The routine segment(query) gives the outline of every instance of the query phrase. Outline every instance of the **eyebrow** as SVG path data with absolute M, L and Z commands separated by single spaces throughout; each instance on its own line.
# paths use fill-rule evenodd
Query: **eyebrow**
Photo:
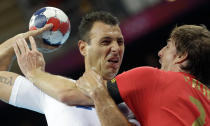
M 113 39 L 110 37 L 106 36 L 102 38 L 101 37 L 101 41 L 103 39 Z
M 100 39 L 100 40 L 113 39 L 112 37 L 106 36 Z M 117 40 L 121 40 L 124 41 L 124 38 L 122 37 L 118 37 Z

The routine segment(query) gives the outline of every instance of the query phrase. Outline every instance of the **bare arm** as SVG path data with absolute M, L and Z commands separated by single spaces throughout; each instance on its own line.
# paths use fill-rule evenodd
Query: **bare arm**
M 109 95 L 105 85 L 105 81 L 97 74 L 93 71 L 88 71 L 90 72 L 86 72 L 77 82 L 77 85 L 80 90 L 85 94 L 90 97 L 93 101 L 102 126 L 130 126 L 133 124 L 130 124 L 126 118 L 120 111 L 117 106 Z
M 14 44 L 16 39 L 21 36 L 27 39 L 31 34 L 31 36 L 35 36 L 40 34 L 45 31 L 50 29 L 53 26 L 51 25 L 46 25 L 46 26 L 38 30 L 30 31 L 23 33 L 17 35 L 7 40 L 0 45 L 0 99 L 3 101 L 8 103 L 9 101 L 12 89 L 13 86 L 16 79 L 18 75 L 19 74 L 11 73 L 13 72 L 8 72 L 6 71 L 8 68 L 11 61 L 13 54 L 14 56 L 13 44 Z
M 75 84 L 75 82 L 74 80 L 70 80 L 67 78 L 60 76 L 51 74 L 43 71 L 39 69 L 35 69 L 37 70 L 32 71 L 28 77 L 29 80 L 36 86 L 49 95 L 62 102 L 69 105 L 93 105 L 92 100 L 86 96 L 78 90 Z
M 5 102 L 8 103 L 9 101 L 12 89 L 13 86 L 16 79 L 18 75 L 19 74 L 17 74 L 10 72 L 4 71 L 0 71 L 0 99 Z
M 127 119 L 120 111 L 112 99 L 109 95 L 100 94 L 96 93 L 92 98 L 93 99 L 96 110 L 102 125 L 103 126 L 111 126 L 109 125 L 116 126 L 129 126 L 133 125 L 129 123 Z
M 28 39 L 30 35 L 31 36 L 36 36 L 42 33 L 47 30 L 51 29 L 52 28 L 52 24 L 49 24 L 42 28 L 37 30 L 30 31 L 23 33 L 17 35 L 7 40 L 0 45 L 0 71 L 4 71 L 8 70 L 9 65 L 13 56 L 14 56 L 13 44 L 14 44 L 17 38 L 22 37 L 26 39 Z
M 42 54 L 37 50 L 35 42 L 32 36 L 28 39 L 30 40 L 32 49 L 30 50 L 26 42 L 23 38 L 17 40 L 16 44 L 14 48 L 17 58 L 19 66 L 24 75 L 36 86 L 42 90 L 44 92 L 58 100 L 67 104 L 72 105 L 81 104 L 79 105 L 85 104 L 85 105 L 89 104 L 93 104 L 91 99 L 81 93 L 77 88 L 74 80 L 71 80 L 67 78 L 56 75 L 53 75 L 44 71 L 45 66 L 45 62 Z

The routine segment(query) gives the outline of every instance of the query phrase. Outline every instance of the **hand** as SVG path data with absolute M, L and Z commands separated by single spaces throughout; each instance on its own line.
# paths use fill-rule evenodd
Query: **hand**
M 103 80 L 101 76 L 92 70 L 85 72 L 82 77 L 78 78 L 80 79 L 76 82 L 78 89 L 86 95 L 90 97 L 94 100 L 96 96 L 100 97 L 102 95 L 108 95 L 108 91 L 107 91 L 105 83 L 106 81 Z
M 53 26 L 53 24 L 46 24 L 45 26 L 39 29 L 35 30 L 28 31 L 24 33 L 21 33 L 15 36 L 14 39 L 16 39 L 20 37 L 24 37 L 22 38 L 27 39 L 30 37 L 28 36 L 33 36 L 34 37 L 39 35 L 46 31 L 51 29 Z
M 45 31 L 50 30 L 53 26 L 52 24 L 48 24 L 46 25 L 42 28 L 36 30 L 25 32 L 26 33 L 21 33 L 7 40 L 0 45 L 0 71 L 4 71 L 8 70 L 10 64 L 13 56 L 14 55 L 14 51 L 12 47 L 13 45 L 16 41 L 16 39 L 20 38 L 21 37 L 28 40 L 29 36 L 34 36 L 34 37 L 38 35 L 39 35 Z
M 16 55 L 17 57 L 18 64 L 23 74 L 28 78 L 31 76 L 32 72 L 38 69 L 43 70 L 44 72 L 45 66 L 45 62 L 42 53 L 41 53 L 37 50 L 35 41 L 33 37 L 31 35 L 29 38 L 31 45 L 31 51 L 29 48 L 27 44 L 25 39 L 20 37 L 20 38 L 17 39 L 16 42 L 13 47 Z

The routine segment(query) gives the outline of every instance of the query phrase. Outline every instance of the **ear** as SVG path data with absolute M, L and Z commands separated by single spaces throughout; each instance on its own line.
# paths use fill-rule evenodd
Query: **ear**
M 188 54 L 187 52 L 186 52 L 182 54 L 178 54 L 175 60 L 175 64 L 180 64 L 187 60 Z
M 86 56 L 87 52 L 87 44 L 88 46 L 87 42 L 83 41 L 84 40 L 79 40 L 78 44 L 79 50 L 81 54 L 81 55 Z

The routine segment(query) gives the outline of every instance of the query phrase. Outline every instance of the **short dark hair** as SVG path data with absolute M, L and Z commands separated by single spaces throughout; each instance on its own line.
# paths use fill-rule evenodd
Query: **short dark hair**
M 91 12 L 87 14 L 83 17 L 81 22 L 79 26 L 79 36 L 80 40 L 83 40 L 88 42 L 89 40 L 89 33 L 94 23 L 98 21 L 101 22 L 102 22 L 109 25 L 119 25 L 119 19 L 118 21 L 117 17 L 113 16 L 111 13 L 103 11 L 98 11 L 94 12 Z
M 182 53 L 180 54 L 187 53 L 188 55 L 187 60 L 189 61 L 187 65 L 182 67 L 183 70 L 187 70 L 188 71 L 193 75 L 200 81 L 209 87 L 210 83 L 210 33 L 205 26 L 189 25 L 181 25 L 183 26 L 175 27 L 173 30 L 170 36 L 175 42 L 176 48 L 178 53 Z

